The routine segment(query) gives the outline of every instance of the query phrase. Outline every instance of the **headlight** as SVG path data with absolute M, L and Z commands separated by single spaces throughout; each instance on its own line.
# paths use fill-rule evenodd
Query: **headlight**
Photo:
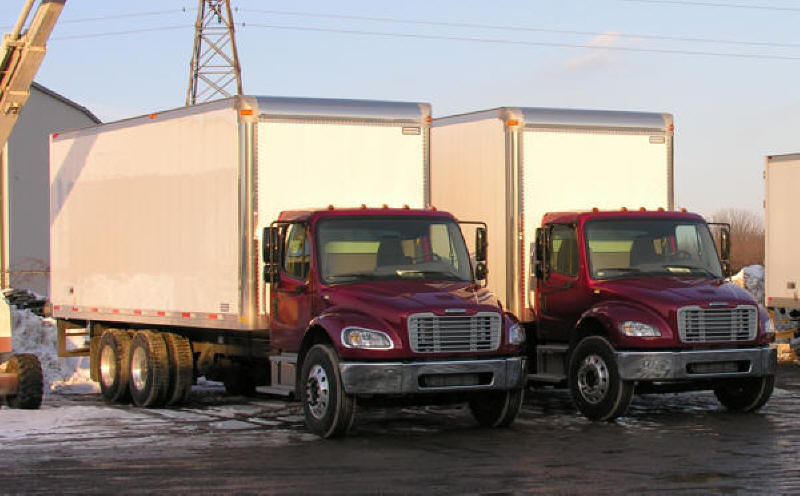
M 519 323 L 515 323 L 508 327 L 508 340 L 509 344 L 514 345 L 520 345 L 525 341 L 526 337 L 525 331 Z
M 342 330 L 341 339 L 344 346 L 349 348 L 370 349 L 379 349 L 388 350 L 394 347 L 392 340 L 387 333 L 380 331 L 357 327 L 347 327 Z
M 653 326 L 637 321 L 626 321 L 619 324 L 618 327 L 621 332 L 627 336 L 632 337 L 660 337 L 661 333 L 659 329 Z

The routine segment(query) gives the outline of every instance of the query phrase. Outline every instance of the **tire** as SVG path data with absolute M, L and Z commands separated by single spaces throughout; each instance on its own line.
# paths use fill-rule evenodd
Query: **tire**
M 115 329 L 106 329 L 101 336 L 97 353 L 96 371 L 102 395 L 109 402 L 124 402 L 129 400 L 129 360 L 131 339 L 127 331 Z
M 138 406 L 148 408 L 155 408 L 163 406 L 167 398 L 170 378 L 168 354 L 165 340 L 162 334 L 146 330 L 137 332 L 131 343 L 129 362 L 130 381 L 129 385 L 132 401 Z
M 168 353 L 169 361 L 169 385 L 166 397 L 166 404 L 171 406 L 184 403 L 187 399 L 194 381 L 194 364 L 192 351 L 190 342 L 186 337 L 171 333 L 165 333 L 164 338 Z
M 6 373 L 16 373 L 18 376 L 18 391 L 16 395 L 10 395 L 6 397 L 8 404 L 11 408 L 26 409 L 38 409 L 42 403 L 43 389 L 43 375 L 41 365 L 39 360 L 34 354 L 16 354 L 11 357 L 6 366 Z
M 100 382 L 99 367 L 100 344 L 101 336 L 94 336 L 90 338 L 90 360 L 89 364 L 90 378 L 93 381 Z
M 524 389 L 514 389 L 516 390 L 496 391 L 482 393 L 477 395 L 469 401 L 469 407 L 473 416 L 481 426 L 493 428 L 509 426 L 516 418 L 522 407 L 524 396 Z
M 634 384 L 629 381 L 621 381 L 612 346 L 605 338 L 598 336 L 589 336 L 580 341 L 572 352 L 569 367 L 569 386 L 573 400 L 581 413 L 590 420 L 601 421 L 612 420 L 626 413 L 632 399 Z
M 300 391 L 306 425 L 314 433 L 324 438 L 328 438 L 344 436 L 351 427 L 355 414 L 356 402 L 354 397 L 345 393 L 340 374 L 338 357 L 331 346 L 318 344 L 311 348 L 302 363 Z
M 774 385 L 774 375 L 769 376 L 737 379 L 732 379 L 716 382 L 714 389 L 714 394 L 722 405 L 727 409 L 734 412 L 752 412 L 757 410 L 763 406 L 769 399 L 773 391 Z
M 250 368 L 246 365 L 232 363 L 224 372 L 223 383 L 228 394 L 240 396 L 254 396 L 256 392 L 256 383 Z

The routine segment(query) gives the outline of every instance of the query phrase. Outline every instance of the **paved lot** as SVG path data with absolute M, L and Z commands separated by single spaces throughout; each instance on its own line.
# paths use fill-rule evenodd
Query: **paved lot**
M 612 423 L 589 423 L 575 412 L 565 390 L 531 391 L 519 420 L 510 429 L 490 430 L 477 428 L 466 410 L 458 407 L 359 410 L 351 437 L 327 442 L 305 432 L 298 404 L 262 397 L 251 399 L 224 396 L 218 387 L 194 388 L 191 405 L 177 410 L 142 410 L 127 406 L 106 406 L 98 395 L 66 391 L 48 396 L 43 410 L 28 412 L 4 409 L 0 413 L 0 442 L 4 463 L 0 492 L 71 492 L 82 493 L 137 492 L 392 493 L 621 493 L 625 492 L 758 493 L 800 493 L 800 366 L 780 366 L 778 387 L 772 399 L 759 414 L 735 415 L 720 409 L 711 393 L 639 396 L 635 399 L 629 416 Z

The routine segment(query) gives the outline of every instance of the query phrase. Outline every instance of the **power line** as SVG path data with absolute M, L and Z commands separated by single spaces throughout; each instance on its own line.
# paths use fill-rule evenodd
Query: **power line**
M 566 48 L 580 48 L 600 50 L 645 53 L 652 53 L 737 58 L 777 60 L 787 60 L 798 61 L 800 57 L 783 56 L 764 54 L 748 54 L 668 49 L 647 48 L 602 46 L 587 44 L 574 44 L 553 42 L 513 40 L 503 39 L 418 34 L 354 30 L 277 25 L 257 24 L 242 24 L 242 27 L 254 27 L 312 32 L 319 32 L 386 37 L 457 41 L 461 41 L 496 44 Z
M 69 19 L 60 19 L 57 24 L 71 24 L 122 19 L 159 16 L 162 15 L 180 13 L 186 13 L 195 10 L 194 8 L 183 8 L 178 9 L 155 11 L 121 14 L 104 16 L 87 18 Z M 13 26 L 0 26 L 0 29 L 9 29 Z
M 620 1 L 644 3 L 657 4 L 682 5 L 687 6 L 717 7 L 758 10 L 793 12 L 800 12 L 800 8 L 794 7 L 767 6 L 763 5 L 747 4 L 736 4 L 712 2 L 681 0 L 620 0 Z
M 240 8 L 239 11 L 265 14 L 315 18 L 325 18 L 404 24 L 465 28 L 494 29 L 498 30 L 576 35 L 598 36 L 610 34 L 607 32 L 565 30 L 516 26 L 474 23 L 458 22 L 430 21 L 415 19 L 405 19 L 386 17 L 377 17 L 289 11 L 254 9 L 244 9 Z M 725 44 L 748 46 L 762 46 L 792 48 L 799 48 L 800 44 L 794 43 L 788 43 L 719 39 L 695 37 L 687 37 L 623 33 L 614 33 L 620 37 L 672 41 Z M 647 0 L 622 0 L 626 1 L 649 1 Z
M 82 39 L 121 35 L 135 34 L 149 32 L 183 29 L 190 29 L 193 27 L 189 25 L 177 25 L 175 26 L 166 26 L 151 28 L 145 28 L 132 30 L 114 31 L 99 33 L 94 33 L 79 35 L 69 35 L 50 38 L 50 40 L 55 41 L 77 39 Z

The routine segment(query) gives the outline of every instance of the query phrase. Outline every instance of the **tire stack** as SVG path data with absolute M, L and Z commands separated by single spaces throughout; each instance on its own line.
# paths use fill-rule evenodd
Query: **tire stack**
M 194 381 L 194 371 L 193 356 L 190 342 L 186 337 L 173 333 L 144 330 L 135 331 L 119 329 L 106 329 L 100 337 L 99 343 L 91 350 L 95 354 L 91 361 L 94 368 L 93 372 L 99 380 L 102 395 L 108 402 L 126 402 L 130 400 L 138 406 L 148 408 L 178 405 L 186 401 Z

